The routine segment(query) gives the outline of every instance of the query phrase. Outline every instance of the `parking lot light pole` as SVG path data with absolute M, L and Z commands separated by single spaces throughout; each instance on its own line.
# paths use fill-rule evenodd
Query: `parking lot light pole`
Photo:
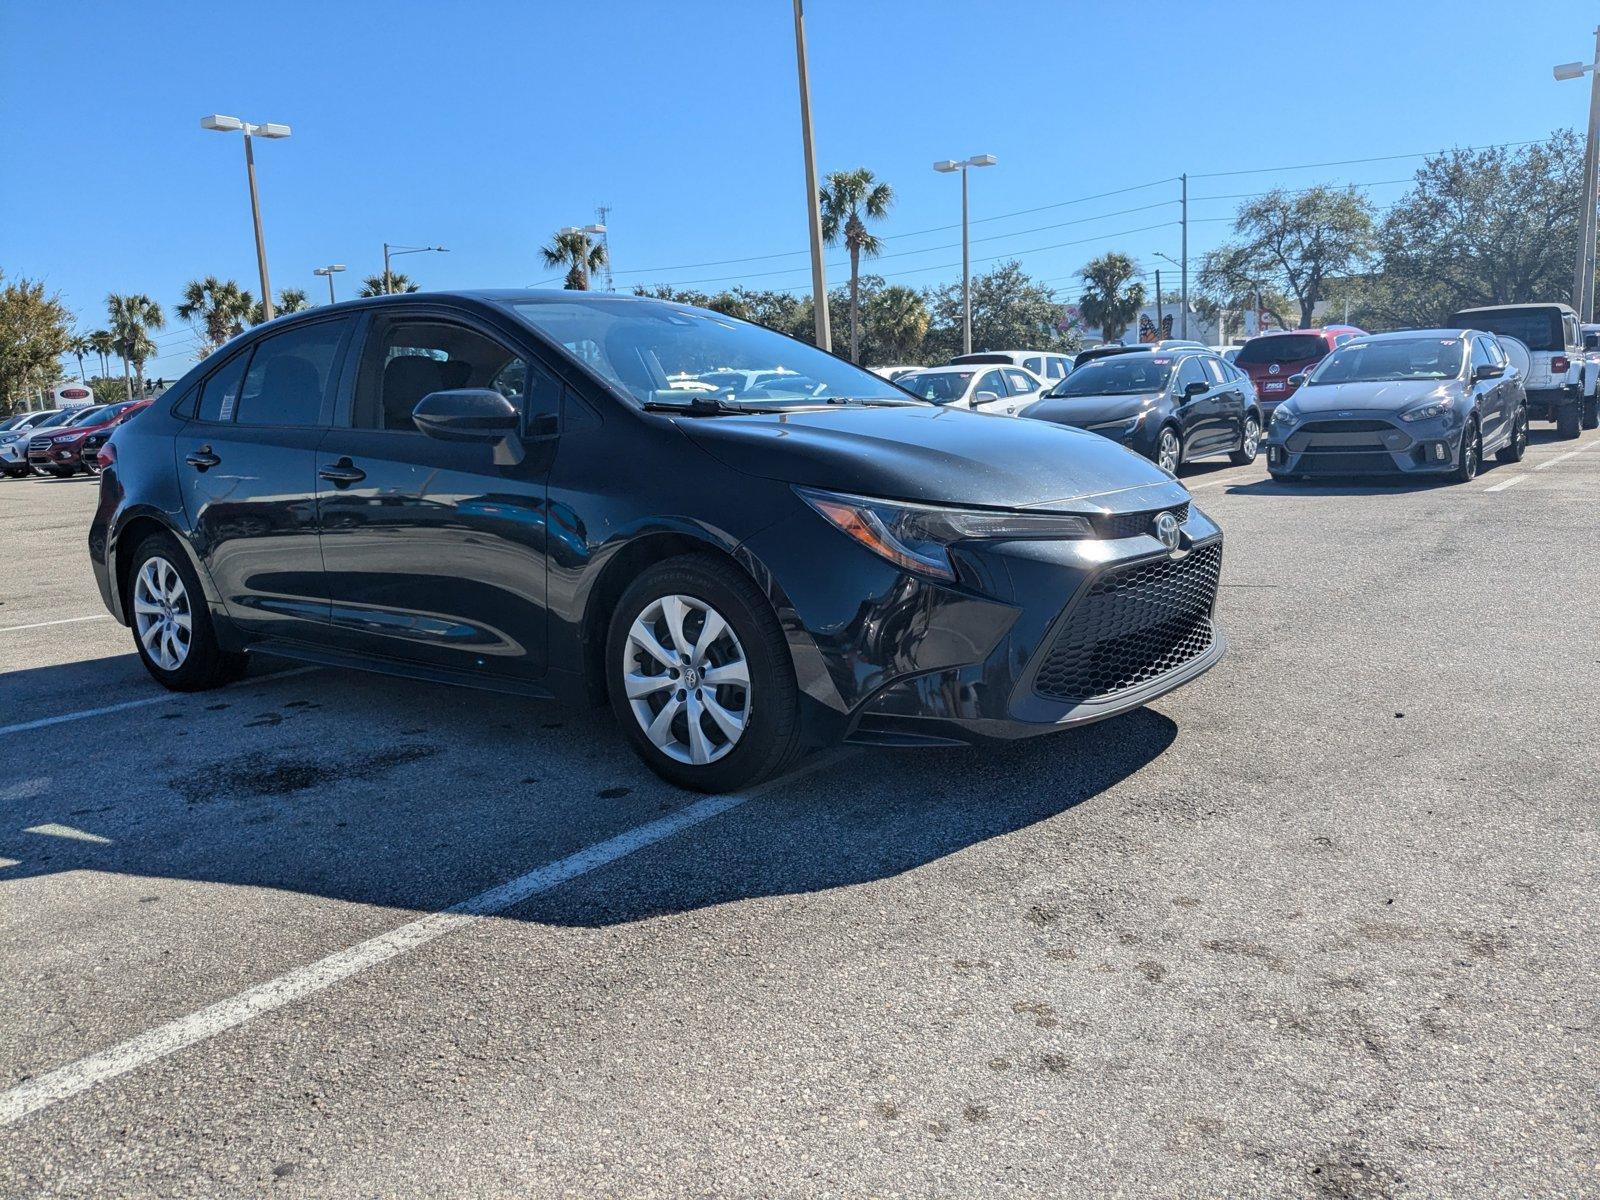
M 262 297 L 263 314 L 266 320 L 271 320 L 274 315 L 262 226 L 253 154 L 253 138 L 259 137 L 271 140 L 286 139 L 292 134 L 289 125 L 268 123 L 252 124 L 231 116 L 212 114 L 201 119 L 202 129 L 220 132 L 243 132 L 249 191 Z
M 1594 281 L 1595 271 L 1597 209 L 1600 205 L 1596 175 L 1597 141 L 1600 137 L 1600 71 L 1595 70 L 1600 61 L 1600 28 L 1596 28 L 1595 58 L 1588 64 L 1577 62 L 1562 64 L 1553 68 L 1553 75 L 1558 82 L 1577 79 L 1586 73 L 1591 74 L 1591 94 L 1584 166 L 1583 197 L 1584 208 L 1578 253 L 1574 291 L 1574 305 L 1581 321 L 1588 321 L 1593 316 L 1595 293 Z
M 329 264 L 331 265 L 314 269 L 314 275 L 326 277 L 329 289 L 330 304 L 336 302 L 333 277 L 335 273 L 343 272 L 347 268 L 342 264 Z
M 427 252 L 448 252 L 446 247 L 441 245 L 417 247 L 398 246 L 383 242 L 383 253 L 384 267 L 383 278 L 385 295 L 391 294 L 392 289 L 390 260 L 392 256 L 404 254 Z
M 807 57 L 802 0 L 793 0 L 793 8 L 805 179 L 807 190 L 807 214 L 812 273 L 815 343 L 822 350 L 831 350 L 831 332 L 826 283 L 820 205 L 820 193 L 815 158 L 815 145 L 811 119 Z
M 994 155 L 982 154 L 961 161 L 943 160 L 933 163 L 934 170 L 943 173 L 961 172 L 962 228 L 963 354 L 972 353 L 970 276 L 968 169 L 976 167 L 996 166 L 997 160 Z

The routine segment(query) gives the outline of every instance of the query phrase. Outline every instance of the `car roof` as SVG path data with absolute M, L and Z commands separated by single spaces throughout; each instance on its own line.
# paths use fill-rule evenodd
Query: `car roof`
M 1526 303 L 1481 306 L 1456 310 L 1460 314 L 1524 310 L 1558 309 L 1566 314 L 1577 315 L 1574 309 L 1562 302 L 1534 302 Z
M 1458 339 L 1474 332 L 1485 332 L 1464 327 L 1442 327 L 1438 328 L 1410 329 L 1364 335 L 1356 340 L 1363 341 L 1383 341 L 1417 339 Z
M 979 368 L 986 367 L 999 367 L 1007 364 L 989 363 L 961 363 L 936 366 L 915 368 L 915 374 L 935 374 L 976 373 Z

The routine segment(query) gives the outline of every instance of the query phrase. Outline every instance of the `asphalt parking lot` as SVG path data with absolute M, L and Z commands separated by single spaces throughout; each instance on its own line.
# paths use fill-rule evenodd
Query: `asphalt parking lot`
M 178 697 L 156 689 L 96 594 L 83 540 L 97 485 L 93 480 L 0 482 L 0 1195 L 169 1196 L 1574 1196 L 1600 1193 L 1600 1115 L 1596 1108 L 1600 742 L 1600 433 L 1561 443 L 1540 424 L 1527 460 L 1462 485 L 1274 485 L 1257 466 L 1198 465 L 1184 479 L 1228 534 L 1220 614 L 1232 651 L 1212 673 L 1139 713 L 997 752 L 840 750 L 752 793 L 710 802 L 675 791 L 638 765 L 604 714 L 359 674 L 268 663 L 223 691 Z

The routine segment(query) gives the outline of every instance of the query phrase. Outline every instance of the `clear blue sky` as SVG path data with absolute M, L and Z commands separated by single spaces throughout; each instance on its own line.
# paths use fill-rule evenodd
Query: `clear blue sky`
M 257 144 L 272 284 L 326 296 L 313 266 L 342 261 L 341 298 L 381 265 L 381 243 L 444 243 L 452 252 L 398 260 L 424 287 L 517 286 L 550 279 L 536 252 L 556 227 L 587 222 L 608 203 L 618 287 L 643 281 L 803 288 L 808 280 L 790 0 L 347 2 L 194 5 L 53 1 L 0 4 L 0 270 L 47 279 L 90 330 L 104 323 L 105 292 L 143 290 L 171 309 L 185 280 L 212 272 L 257 289 L 240 141 L 198 128 L 209 111 L 293 125 L 292 140 Z M 1039 207 L 1189 173 L 1266 170 L 1190 182 L 1193 197 L 1258 192 L 1274 185 L 1404 180 L 1417 159 L 1285 172 L 1274 167 L 1530 139 L 1585 120 L 1588 84 L 1553 82 L 1551 64 L 1587 58 L 1600 4 L 1343 0 L 1326 6 L 1212 2 L 1109 4 L 1088 0 L 808 0 L 816 145 L 822 170 L 869 165 L 898 192 L 880 271 L 917 286 L 958 277 L 957 231 L 920 232 L 959 221 L 957 181 L 930 170 L 934 159 L 993 152 L 1000 165 L 973 174 L 974 219 Z M 974 259 L 1018 255 L 1026 269 L 1075 297 L 1074 272 L 1093 254 L 1122 248 L 1153 268 L 1156 250 L 1179 256 L 1176 204 L 1167 185 L 975 224 Z M 1195 200 L 1191 256 L 1221 240 L 1236 200 Z M 174 376 L 193 362 L 190 335 L 168 331 L 151 374 Z M 679 265 L 786 252 L 791 256 L 728 266 Z M 1380 205 L 1405 190 L 1388 182 L 1369 192 Z

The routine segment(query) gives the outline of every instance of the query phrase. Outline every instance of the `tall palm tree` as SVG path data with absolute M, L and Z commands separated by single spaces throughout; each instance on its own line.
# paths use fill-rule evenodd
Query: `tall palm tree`
M 898 284 L 885 287 L 869 300 L 866 313 L 870 336 L 884 363 L 903 363 L 916 361 L 931 322 L 931 316 L 921 292 Z
M 358 292 L 359 297 L 375 297 L 387 294 L 414 293 L 420 290 L 420 285 L 413 281 L 404 273 L 390 270 L 388 277 L 388 286 L 386 290 L 384 277 L 381 273 L 366 276 Z
M 1113 251 L 1093 260 L 1082 269 L 1081 276 L 1086 286 L 1079 303 L 1084 323 L 1100 329 L 1102 338 L 1108 342 L 1118 340 L 1138 314 L 1145 301 L 1146 292 L 1142 283 L 1134 282 L 1137 270 L 1136 264 L 1128 255 Z
M 80 334 L 74 334 L 68 344 L 68 353 L 74 356 L 78 362 L 80 379 L 87 383 L 87 378 L 84 367 L 84 359 L 93 349 L 87 337 Z
M 114 336 L 106 329 L 91 331 L 86 340 L 90 348 L 100 358 L 100 375 L 104 377 L 109 375 L 109 356 L 116 352 L 116 346 Z
M 127 379 L 131 363 L 137 384 L 137 394 L 142 397 L 144 393 L 143 363 L 155 354 L 155 346 L 149 335 L 150 330 L 164 328 L 165 315 L 160 305 L 145 294 L 108 294 L 107 303 L 112 332 L 117 342 L 117 351 L 123 359 L 125 383 L 129 400 L 135 396 L 134 385 Z
M 881 252 L 881 240 L 867 229 L 866 220 L 882 220 L 895 199 L 890 185 L 877 181 L 872 171 L 864 167 L 851 171 L 833 172 L 827 176 L 820 194 L 823 235 L 827 244 L 836 245 L 842 238 L 850 256 L 849 312 L 850 324 L 850 357 L 853 362 L 859 360 L 859 337 L 860 315 L 859 292 L 860 261 L 862 256 L 874 257 Z
M 274 307 L 274 317 L 307 310 L 311 307 L 307 293 L 301 288 L 288 288 L 280 291 Z M 258 302 L 251 305 L 249 311 L 249 320 L 252 325 L 262 324 L 266 319 L 265 308 Z
M 550 245 L 541 249 L 540 253 L 548 268 L 569 267 L 564 283 L 565 288 L 575 290 L 588 290 L 590 274 L 603 268 L 608 260 L 604 243 L 591 243 L 588 234 L 579 229 L 568 229 L 555 234 Z
M 213 274 L 201 280 L 192 280 L 185 286 L 182 300 L 175 308 L 176 316 L 185 321 L 200 321 L 204 334 L 198 357 L 202 359 L 243 330 L 252 308 L 252 295 L 232 280 L 220 280 Z

